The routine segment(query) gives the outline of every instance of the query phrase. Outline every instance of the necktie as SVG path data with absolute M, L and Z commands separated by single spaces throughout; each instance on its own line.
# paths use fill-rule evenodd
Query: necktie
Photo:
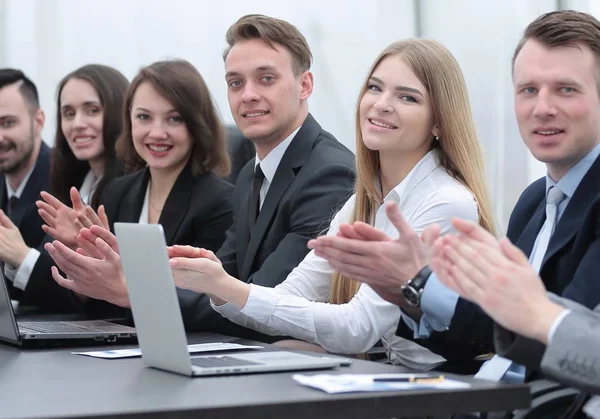
M 257 218 L 259 213 L 260 203 L 260 190 L 262 186 L 264 178 L 264 174 L 261 168 L 259 163 L 255 169 L 251 192 L 250 193 L 248 201 L 248 215 L 249 229 L 250 233 L 252 233 Z
M 554 231 L 556 224 L 558 212 L 558 207 L 565 198 L 565 195 L 558 187 L 554 186 L 549 189 L 546 199 L 546 219 L 539 234 L 539 238 L 533 253 L 530 258 L 530 262 L 533 268 L 538 272 L 540 268 L 548 247 L 550 239 Z M 495 381 L 518 381 L 522 382 L 525 374 L 525 367 L 521 365 L 513 363 L 505 358 L 495 355 L 490 361 L 483 365 L 475 376 L 477 378 Z
M 15 214 L 16 206 L 17 208 L 19 198 L 15 197 L 17 196 L 13 196 L 9 199 L 7 207 L 7 215 L 11 220 L 14 224 L 16 222 L 14 218 Z
M 554 231 L 557 219 L 558 209 L 559 204 L 565 199 L 565 194 L 557 187 L 551 187 L 546 198 L 546 219 L 539 234 L 539 239 L 534 254 L 531 258 L 531 264 L 534 269 L 539 272 L 544 256 L 546 253 L 550 239 Z

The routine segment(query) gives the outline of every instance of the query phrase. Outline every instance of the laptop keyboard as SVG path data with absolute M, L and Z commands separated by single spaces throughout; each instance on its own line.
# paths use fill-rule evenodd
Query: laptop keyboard
M 261 363 L 248 361 L 241 359 L 228 356 L 222 356 L 220 357 L 205 357 L 191 358 L 191 362 L 193 366 L 210 368 L 215 367 L 230 367 L 243 366 L 260 365 L 264 365 Z
M 83 328 L 74 326 L 66 323 L 54 322 L 19 322 L 18 324 L 19 328 L 27 331 L 31 331 L 39 333 L 86 333 L 90 331 Z

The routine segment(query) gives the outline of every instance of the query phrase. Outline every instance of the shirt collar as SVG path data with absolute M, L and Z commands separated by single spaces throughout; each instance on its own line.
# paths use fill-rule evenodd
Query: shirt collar
M 439 166 L 439 160 L 436 150 L 430 150 L 411 170 L 405 178 L 388 193 L 384 199 L 384 203 L 391 200 L 396 201 L 400 207 L 413 189 L 418 185 L 431 173 Z
M 600 144 L 598 144 L 589 152 L 576 164 L 557 182 L 551 179 L 550 175 L 546 173 L 546 196 L 551 186 L 557 186 L 566 196 L 569 200 L 573 195 L 584 177 L 600 154 Z
M 5 181 L 8 200 L 9 199 L 14 196 L 19 200 L 36 166 L 35 163 L 32 167 L 23 179 L 20 185 L 16 191 L 13 189 L 8 180 L 8 177 L 5 176 Z
M 266 179 L 271 184 L 275 174 L 275 173 L 284 154 L 293 139 L 301 127 L 299 127 L 294 131 L 289 136 L 266 155 L 264 159 L 260 160 L 258 156 L 255 157 L 255 169 L 259 163 Z

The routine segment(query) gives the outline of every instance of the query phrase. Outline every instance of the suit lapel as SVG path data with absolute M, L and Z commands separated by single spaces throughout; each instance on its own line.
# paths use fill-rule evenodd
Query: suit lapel
M 118 209 L 119 213 L 118 220 L 124 222 L 138 223 L 139 221 L 147 189 L 150 176 L 149 169 L 147 168 L 139 173 L 129 187 L 130 192 L 126 194 Z M 116 220 L 108 220 L 113 222 Z
M 191 165 L 188 163 L 179 175 L 168 196 L 158 222 L 163 226 L 166 243 L 172 245 L 177 232 L 183 220 L 185 219 L 190 208 L 190 201 L 196 179 L 193 175 L 191 169 Z
M 533 246 L 538 235 L 546 218 L 545 205 L 546 201 L 544 197 L 539 204 L 516 243 L 516 244 L 527 256 L 529 258 L 533 249 Z
M 242 273 L 250 240 L 250 235 L 248 219 L 248 209 L 247 204 L 251 188 L 253 175 L 254 163 L 254 158 L 247 165 L 252 167 L 246 171 L 246 167 L 240 174 L 236 182 L 236 188 L 239 188 L 240 204 L 238 204 L 240 209 L 237 213 L 237 216 L 235 222 L 236 241 L 237 265 L 237 271 Z M 240 274 L 240 279 L 244 278 Z
M 6 206 L 7 194 L 6 187 L 5 182 L 6 184 L 6 179 L 4 175 L 0 175 L 0 208 L 4 210 L 6 213 Z
M 571 240 L 579 230 L 585 214 L 589 208 L 591 199 L 597 195 L 600 190 L 600 158 L 599 156 L 586 174 L 577 188 L 556 226 L 551 238 L 540 269 L 543 268 L 545 262 L 553 256 Z
M 250 274 L 256 254 L 280 203 L 282 197 L 290 185 L 308 157 L 321 130 L 320 126 L 309 113 L 304 123 L 290 144 L 283 156 L 279 164 L 257 219 L 254 229 L 251 233 L 249 245 L 245 254 L 243 266 L 239 278 L 245 280 Z M 247 204 L 243 206 L 247 210 Z M 247 223 L 247 214 L 245 217 Z
M 46 144 L 42 142 L 38 156 L 34 168 L 20 197 L 15 208 L 12 208 L 12 217 L 13 222 L 17 227 L 21 227 L 22 221 L 27 218 L 27 213 L 31 211 L 37 211 L 35 204 L 36 200 L 40 199 L 40 194 L 48 180 L 49 172 L 49 156 L 50 150 Z M 5 188 L 5 181 L 1 187 Z

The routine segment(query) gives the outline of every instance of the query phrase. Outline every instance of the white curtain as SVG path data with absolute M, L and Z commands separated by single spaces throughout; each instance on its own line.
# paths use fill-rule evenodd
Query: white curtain
M 309 102 L 310 108 L 323 127 L 354 151 L 354 114 L 358 91 L 372 61 L 385 46 L 396 40 L 420 35 L 437 39 L 449 48 L 462 66 L 467 83 L 479 136 L 485 151 L 489 184 L 500 226 L 504 227 L 517 198 L 529 182 L 545 174 L 545 167 L 530 156 L 520 138 L 513 111 L 510 59 L 524 27 L 539 14 L 562 7 L 597 13 L 600 6 L 595 1 L 513 0 L 320 0 L 285 1 L 256 4 L 239 0 L 220 2 L 203 0 L 0 0 L 0 65 L 21 68 L 37 83 L 47 118 L 44 139 L 52 144 L 55 125 L 55 91 L 58 81 L 68 72 L 86 63 L 100 63 L 114 66 L 131 79 L 140 67 L 162 58 L 177 57 L 187 59 L 197 67 L 205 79 L 226 122 L 232 122 L 227 102 L 222 58 L 225 30 L 239 17 L 248 13 L 262 13 L 288 20 L 296 25 L 306 36 L 314 54 L 315 91 Z

